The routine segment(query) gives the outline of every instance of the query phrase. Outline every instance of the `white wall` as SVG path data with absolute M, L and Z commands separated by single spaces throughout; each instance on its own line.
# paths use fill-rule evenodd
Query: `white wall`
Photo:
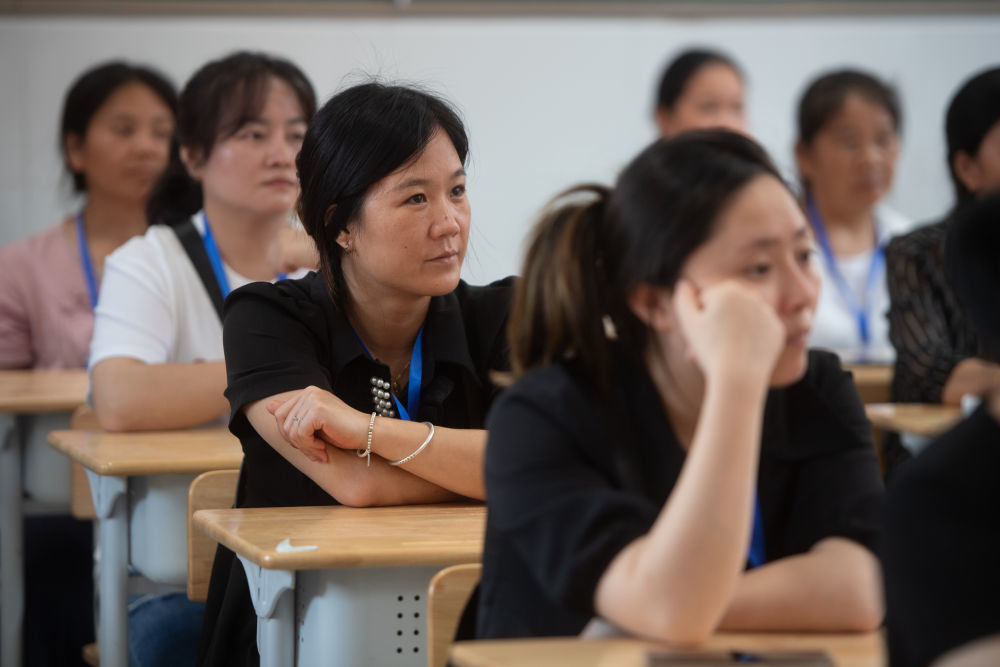
M 303 66 L 323 99 L 366 72 L 425 83 L 453 100 L 465 115 L 473 142 L 469 189 L 474 211 L 472 245 L 464 274 L 477 283 L 517 271 L 522 240 L 540 206 L 560 189 L 580 180 L 606 181 L 654 135 L 649 109 L 658 73 L 670 53 L 690 44 L 717 45 L 737 57 L 750 76 L 749 113 L 753 131 L 791 176 L 794 105 L 805 83 L 823 69 L 850 64 L 868 68 L 898 85 L 904 101 L 904 146 L 891 203 L 913 219 L 928 220 L 947 208 L 951 195 L 943 158 L 943 109 L 958 83 L 972 72 L 1000 61 L 1000 14 L 983 16 L 762 18 L 695 20 L 632 18 L 375 18 L 148 18 L 0 17 L 0 244 L 40 230 L 73 208 L 55 142 L 62 93 L 78 72 L 105 58 L 124 57 L 156 65 L 180 84 L 204 61 L 238 48 L 262 49 L 285 55 Z

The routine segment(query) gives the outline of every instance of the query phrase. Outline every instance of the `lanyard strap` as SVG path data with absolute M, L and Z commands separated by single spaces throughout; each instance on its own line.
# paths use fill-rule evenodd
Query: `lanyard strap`
M 409 378 L 407 404 L 405 408 L 397 396 L 392 394 L 398 413 L 403 420 L 414 420 L 418 414 L 421 394 L 422 374 L 422 342 L 423 326 L 421 326 L 414 344 L 409 367 Z M 356 331 L 354 331 L 356 338 L 369 359 L 374 359 Z
M 752 537 L 747 559 L 748 558 L 751 568 L 755 568 L 766 563 L 766 550 L 761 509 L 759 498 L 755 497 L 755 507 Z
M 84 272 L 92 311 L 96 307 L 98 298 L 98 289 L 95 275 L 89 252 L 89 249 L 84 228 L 84 221 L 82 210 L 76 217 L 75 227 L 78 246 L 82 267 Z
M 877 240 L 874 248 L 865 286 L 863 301 L 859 303 L 857 296 L 848 284 L 840 270 L 822 219 L 814 200 L 810 197 L 807 201 L 807 212 L 823 257 L 838 291 L 855 318 L 862 346 L 867 348 L 871 341 L 871 330 L 870 326 L 871 314 L 879 281 L 885 262 L 885 244 Z
M 202 235 L 202 241 L 210 262 L 214 275 L 223 299 L 227 297 L 231 290 L 231 287 L 226 274 L 219 250 L 213 236 L 210 224 L 206 214 L 202 211 L 202 218 L 204 226 L 204 232 Z M 275 280 L 281 280 L 287 278 L 287 274 L 283 273 L 279 273 Z

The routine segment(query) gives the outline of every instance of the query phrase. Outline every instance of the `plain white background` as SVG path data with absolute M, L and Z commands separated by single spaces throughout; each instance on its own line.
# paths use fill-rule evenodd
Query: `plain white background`
M 157 66 L 179 86 L 203 62 L 236 49 L 262 49 L 293 59 L 310 76 L 322 101 L 341 88 L 371 75 L 426 84 L 452 100 L 464 115 L 471 137 L 470 191 L 474 223 L 464 277 L 476 284 L 518 271 L 523 238 L 543 204 L 555 193 L 581 180 L 611 182 L 616 172 L 655 135 L 650 110 L 660 71 L 673 53 L 692 44 L 722 48 L 741 62 L 749 78 L 748 110 L 752 131 L 793 179 L 794 107 L 806 82 L 824 70 L 850 65 L 864 67 L 896 85 L 904 102 L 903 148 L 890 204 L 915 220 L 927 222 L 947 210 L 952 196 L 944 162 L 943 113 L 950 95 L 969 74 L 1000 62 L 1000 15 L 837 17 L 705 19 L 607 18 L 372 18 L 0 17 L 0 244 L 45 228 L 80 205 L 71 198 L 56 143 L 62 94 L 83 69 L 109 58 L 125 58 Z

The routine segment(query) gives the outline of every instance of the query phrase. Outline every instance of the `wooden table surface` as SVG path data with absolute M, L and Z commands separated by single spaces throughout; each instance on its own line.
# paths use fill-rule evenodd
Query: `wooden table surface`
M 894 366 L 886 364 L 845 364 L 845 369 L 853 374 L 855 384 L 863 403 L 882 403 L 890 400 L 890 392 Z
M 906 403 L 882 403 L 865 405 L 867 416 L 874 426 L 883 430 L 928 437 L 933 437 L 939 435 L 953 426 L 962 418 L 961 408 L 957 406 L 934 404 Z
M 49 432 L 48 442 L 56 449 L 100 475 L 115 476 L 170 474 L 196 474 L 210 470 L 239 468 L 244 454 L 239 442 L 226 428 L 206 429 L 111 433 L 98 430 L 60 430 Z
M 481 559 L 486 513 L 484 505 L 465 503 L 366 508 L 353 508 L 340 506 L 322 507 L 250 508 L 199 511 L 194 514 L 194 525 L 229 548 L 265 569 L 289 570 L 436 565 L 446 565 L 477 562 Z M 292 547 L 314 545 L 318 548 L 312 551 L 278 553 L 276 545 L 287 537 Z
M 69 412 L 85 402 L 88 385 L 87 372 L 81 369 L 51 371 L 35 370 L 0 370 L 0 412 L 24 413 L 53 412 Z
M 544 639 L 461 642 L 454 644 L 450 653 L 451 663 L 457 667 L 646 667 L 647 651 L 672 651 L 666 647 L 641 640 L 624 638 L 583 640 L 576 638 L 548 638 Z M 735 651 L 757 653 L 772 651 L 807 651 L 824 650 L 829 653 L 837 667 L 883 667 L 886 663 L 884 639 L 878 631 L 869 633 L 851 634 L 739 634 L 721 633 L 710 638 L 701 651 Z

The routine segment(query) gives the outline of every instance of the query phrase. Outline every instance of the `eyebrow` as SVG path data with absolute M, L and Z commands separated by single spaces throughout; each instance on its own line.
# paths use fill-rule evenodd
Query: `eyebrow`
M 414 187 L 426 186 L 431 183 L 431 179 L 421 178 L 414 178 L 403 182 L 395 187 L 394 190 L 399 191 Z M 465 176 L 466 172 L 464 168 L 460 168 L 453 173 L 448 180 L 452 180 L 461 176 Z
M 268 127 L 271 123 L 268 119 L 257 117 L 249 118 L 243 121 L 242 125 L 255 124 L 268 125 Z M 288 120 L 284 125 L 302 124 L 306 124 L 306 119 L 299 117 Z
M 780 239 L 773 237 L 766 237 L 751 241 L 740 249 L 745 252 L 766 249 L 780 244 Z M 809 226 L 803 225 L 792 235 L 792 240 L 796 241 L 809 236 Z

